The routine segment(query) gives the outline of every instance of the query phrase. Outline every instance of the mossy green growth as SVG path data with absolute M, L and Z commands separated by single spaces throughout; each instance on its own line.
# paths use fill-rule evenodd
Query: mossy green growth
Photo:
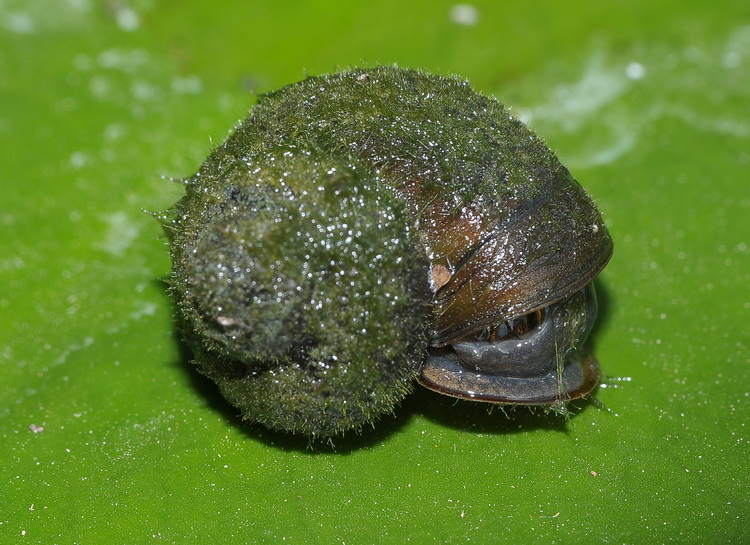
M 410 389 L 426 347 L 429 318 L 428 267 L 402 200 L 389 188 L 340 157 L 322 158 L 312 151 L 280 148 L 265 153 L 262 158 L 248 157 L 242 167 L 198 177 L 190 182 L 187 196 L 177 205 L 174 228 L 169 228 L 174 266 L 172 289 L 187 340 L 202 371 L 217 382 L 226 398 L 248 418 L 272 428 L 325 437 L 371 422 L 392 408 Z
M 392 410 L 410 388 L 431 343 L 473 330 L 568 293 L 570 278 L 588 283 L 608 260 L 593 253 L 599 243 L 611 242 L 591 201 L 550 150 L 521 123 L 511 117 L 498 102 L 475 93 L 466 82 L 415 71 L 384 67 L 311 78 L 262 97 L 249 116 L 187 182 L 186 196 L 163 216 L 174 262 L 171 284 L 183 333 L 199 365 L 246 418 L 276 429 L 325 438 L 363 425 Z M 434 270 L 450 271 L 460 261 L 474 276 L 460 283 L 461 304 L 435 296 Z M 509 297 L 521 296 L 516 307 L 481 302 L 503 292 Z M 564 245 L 580 260 L 549 258 Z M 541 224 L 531 212 L 549 217 Z

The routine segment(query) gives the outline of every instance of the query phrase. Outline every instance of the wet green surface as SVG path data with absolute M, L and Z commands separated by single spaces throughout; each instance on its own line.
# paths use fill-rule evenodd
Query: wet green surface
M 749 521 L 750 345 L 750 176 L 750 8 L 738 1 L 688 10 L 679 2 L 596 3 L 476 4 L 478 20 L 469 26 L 452 21 L 451 3 L 383 3 L 322 8 L 313 4 L 135 1 L 128 4 L 68 0 L 51 9 L 45 1 L 0 4 L 0 474 L 0 539 L 3 543 L 288 542 L 744 543 Z M 163 282 L 170 265 L 159 225 L 141 209 L 161 210 L 180 198 L 182 188 L 161 178 L 190 175 L 255 101 L 248 90 L 263 92 L 304 77 L 355 64 L 391 63 L 466 76 L 479 91 L 497 96 L 540 133 L 598 202 L 615 240 L 615 256 L 597 284 L 604 308 L 592 340 L 608 380 L 597 396 L 613 413 L 588 404 L 567 424 L 521 411 L 509 416 L 419 390 L 373 430 L 337 442 L 335 451 L 242 425 L 209 383 L 196 374 L 177 339 Z

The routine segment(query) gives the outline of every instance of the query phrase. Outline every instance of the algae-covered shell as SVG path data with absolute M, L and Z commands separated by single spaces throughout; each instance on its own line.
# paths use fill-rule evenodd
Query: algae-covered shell
M 592 201 L 544 144 L 494 100 L 475 93 L 466 82 L 418 71 L 381 67 L 310 78 L 261 97 L 247 118 L 186 183 L 186 195 L 163 216 L 173 259 L 171 290 L 184 336 L 195 355 L 196 362 L 246 418 L 276 429 L 323 437 L 358 428 L 392 410 L 417 380 L 428 387 L 451 395 L 501 403 L 554 404 L 589 393 L 598 380 L 598 367 L 592 355 L 580 350 L 597 311 L 591 283 L 610 258 L 613 244 Z

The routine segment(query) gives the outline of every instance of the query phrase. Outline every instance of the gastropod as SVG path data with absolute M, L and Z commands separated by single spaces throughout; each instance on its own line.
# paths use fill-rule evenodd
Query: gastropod
M 249 115 L 186 183 L 186 195 L 160 217 L 169 239 L 173 265 L 170 287 L 182 333 L 199 367 L 246 418 L 274 429 L 325 438 L 364 426 L 392 410 L 417 382 L 443 394 L 493 403 L 561 406 L 592 391 L 599 379 L 599 365 L 583 344 L 594 322 L 597 306 L 592 282 L 612 255 L 612 241 L 593 202 L 546 145 L 496 101 L 476 93 L 462 80 L 392 67 L 378 67 L 309 78 L 261 97 Z

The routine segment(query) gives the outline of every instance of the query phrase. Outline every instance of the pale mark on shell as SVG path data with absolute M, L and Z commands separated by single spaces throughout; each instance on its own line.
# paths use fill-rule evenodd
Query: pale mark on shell
M 236 325 L 237 325 L 238 321 L 234 318 L 226 316 L 220 316 L 216 318 L 217 323 L 224 327 L 230 327 Z
M 451 271 L 444 265 L 439 264 L 432 267 L 431 272 L 431 287 L 434 293 L 442 287 L 448 283 L 452 277 Z

